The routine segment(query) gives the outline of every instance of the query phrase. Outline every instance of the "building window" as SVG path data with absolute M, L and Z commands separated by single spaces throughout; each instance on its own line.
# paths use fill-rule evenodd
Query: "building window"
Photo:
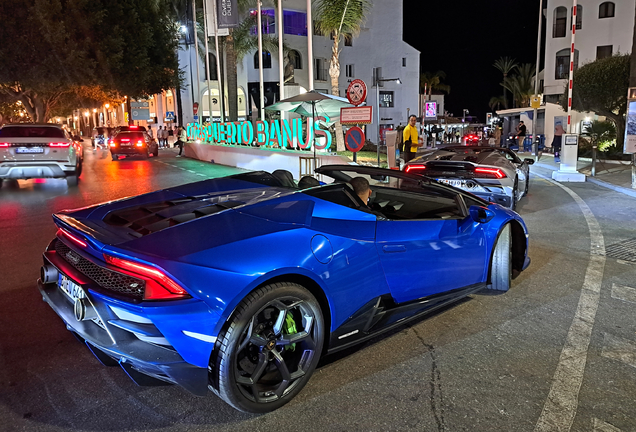
M 261 10 L 261 16 L 262 34 L 276 34 L 275 17 L 275 10 Z M 255 25 L 250 31 L 251 35 L 257 35 L 257 30 Z M 257 16 L 257 10 L 251 10 L 249 15 Z
M 271 69 L 271 54 L 269 51 L 263 50 L 262 54 L 263 56 L 263 69 Z M 257 69 L 259 68 L 258 50 L 254 55 L 254 68 Z
M 217 74 L 216 62 L 216 58 L 214 54 L 210 53 L 209 54 L 209 63 L 208 68 L 209 66 L 210 81 L 214 81 L 218 79 Z M 208 71 L 206 69 L 206 74 L 203 79 L 207 79 L 207 75 Z
M 555 75 L 555 79 L 567 79 L 569 76 L 570 54 L 570 49 L 564 49 L 556 52 Z M 573 68 L 575 71 L 578 67 L 578 62 L 579 52 L 575 48 L 574 59 L 574 63 Z
M 567 8 L 561 6 L 554 9 L 553 38 L 565 37 L 566 33 L 567 23 Z
M 394 107 L 394 92 L 392 91 L 381 91 L 380 94 L 379 106 L 382 107 L 386 108 L 390 108 Z
M 344 34 L 344 45 L 347 46 L 351 47 L 352 45 L 353 40 L 353 36 L 350 34 Z
M 607 58 L 612 56 L 612 50 L 613 46 L 612 45 L 609 45 L 605 46 L 597 46 L 596 54 L 596 58 L 597 60 Z
M 318 58 L 314 59 L 315 63 L 314 74 L 315 74 L 314 79 L 318 81 L 327 81 L 327 60 L 323 58 Z
M 605 2 L 600 4 L 599 9 L 599 19 L 606 18 L 614 17 L 615 15 L 615 4 L 612 2 Z
M 583 6 L 577 4 L 576 11 L 576 30 L 580 30 L 582 27 L 583 7 Z M 574 9 L 572 7 L 572 12 L 570 21 L 572 22 L 573 14 Z
M 407 60 L 406 58 L 402 58 L 402 67 L 406 67 Z
M 345 74 L 347 78 L 353 78 L 354 76 L 354 65 L 352 64 L 350 64 L 345 66 Z
M 302 58 L 300 53 L 296 50 L 291 49 L 288 54 L 290 61 L 290 62 L 293 66 L 295 70 L 298 69 L 302 69 Z
M 307 36 L 306 13 L 302 12 L 283 10 L 283 18 L 284 32 L 285 34 L 301 36 Z

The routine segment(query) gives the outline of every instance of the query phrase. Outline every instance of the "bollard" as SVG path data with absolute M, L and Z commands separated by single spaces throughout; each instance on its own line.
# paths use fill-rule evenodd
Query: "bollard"
M 591 176 L 594 177 L 595 177 L 596 159 L 597 146 L 593 144 L 592 149 L 592 163 Z

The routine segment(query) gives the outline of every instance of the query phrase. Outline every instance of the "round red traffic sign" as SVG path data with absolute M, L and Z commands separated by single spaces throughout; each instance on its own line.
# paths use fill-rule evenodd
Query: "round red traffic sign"
M 199 105 L 196 101 L 194 104 L 193 102 L 193 114 L 196 115 L 197 115 L 198 111 Z
M 354 153 L 360 151 L 363 147 L 365 143 L 366 138 L 364 132 L 361 128 L 357 127 L 351 127 L 347 132 L 345 136 L 345 143 L 348 150 L 354 152 Z
M 357 106 L 361 104 L 366 100 L 367 94 L 367 89 L 366 85 L 364 81 L 359 79 L 354 79 L 349 85 L 347 89 L 347 98 L 351 104 Z

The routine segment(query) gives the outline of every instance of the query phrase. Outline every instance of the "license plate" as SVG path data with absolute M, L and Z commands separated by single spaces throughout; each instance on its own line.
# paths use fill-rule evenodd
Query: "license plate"
M 16 149 L 16 153 L 21 154 L 37 154 L 44 153 L 44 149 L 41 147 L 20 147 Z
M 465 180 L 461 180 L 441 179 L 436 179 L 440 182 L 456 187 L 466 187 L 466 182 Z
M 76 284 L 63 274 L 59 274 L 58 281 L 58 286 L 62 292 L 63 292 L 74 302 L 78 299 L 86 298 L 86 295 L 84 291 L 80 286 Z
M 119 145 L 124 146 L 131 146 L 131 144 L 129 143 L 122 143 Z

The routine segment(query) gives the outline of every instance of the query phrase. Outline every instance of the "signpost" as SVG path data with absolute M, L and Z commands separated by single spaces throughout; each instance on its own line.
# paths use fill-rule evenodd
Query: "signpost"
M 367 87 L 364 81 L 359 79 L 354 79 L 349 85 L 346 92 L 347 98 L 352 105 L 358 106 L 365 102 L 367 95 Z
M 340 123 L 346 125 L 372 124 L 372 106 L 364 106 L 362 107 L 357 107 L 341 108 Z
M 357 127 L 351 127 L 347 132 L 345 136 L 345 142 L 347 149 L 353 152 L 354 154 L 361 150 L 364 146 L 366 138 L 364 132 L 361 128 Z

